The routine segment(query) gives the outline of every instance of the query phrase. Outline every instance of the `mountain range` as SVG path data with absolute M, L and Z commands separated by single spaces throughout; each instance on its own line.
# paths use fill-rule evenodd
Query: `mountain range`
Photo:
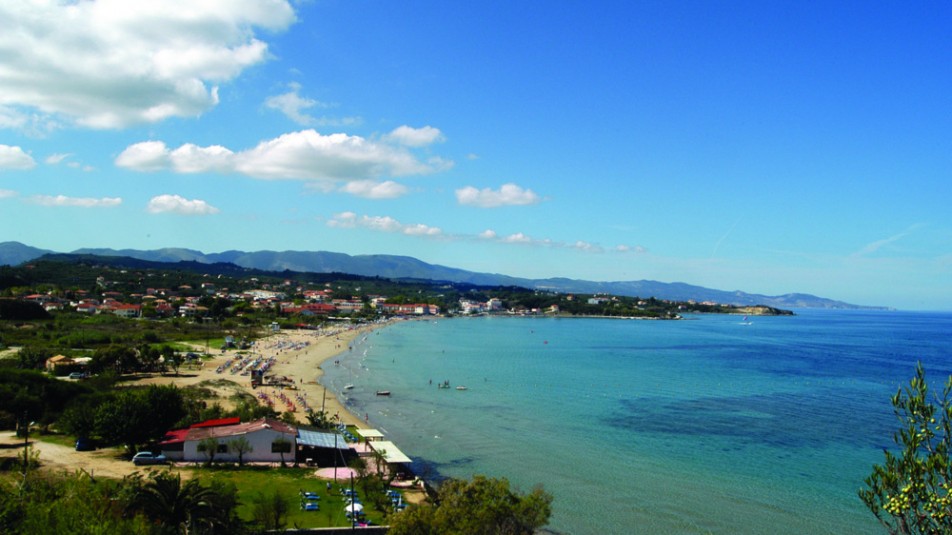
M 196 262 L 205 264 L 228 263 L 242 267 L 278 272 L 287 270 L 300 272 L 343 273 L 365 276 L 375 276 L 398 280 L 409 279 L 460 282 L 489 286 L 517 286 L 563 293 L 606 294 L 685 301 L 692 300 L 741 305 L 765 305 L 780 308 L 879 309 L 885 308 L 862 306 L 801 293 L 794 293 L 775 296 L 712 289 L 678 282 L 668 283 L 649 280 L 602 282 L 563 278 L 529 279 L 497 274 L 473 272 L 461 269 L 427 263 L 412 257 L 395 255 L 349 255 L 342 253 L 319 251 L 264 251 L 248 252 L 233 250 L 217 253 L 209 253 L 183 248 L 166 248 L 154 250 L 83 248 L 70 252 L 75 254 L 117 257 L 126 257 L 155 262 Z M 17 265 L 57 252 L 31 247 L 18 242 L 1 242 L 0 247 L 0 265 Z

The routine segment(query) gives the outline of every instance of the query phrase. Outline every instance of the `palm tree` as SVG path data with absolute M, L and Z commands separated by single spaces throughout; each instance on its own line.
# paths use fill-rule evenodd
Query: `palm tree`
M 194 526 L 213 527 L 221 521 L 214 505 L 216 495 L 211 489 L 204 487 L 195 479 L 183 483 L 179 474 L 165 472 L 156 474 L 140 488 L 134 501 L 136 507 L 155 523 L 171 527 L 178 533 L 186 533 Z

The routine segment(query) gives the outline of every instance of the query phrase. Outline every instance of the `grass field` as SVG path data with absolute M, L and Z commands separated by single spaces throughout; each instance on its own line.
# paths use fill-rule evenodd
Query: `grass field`
M 245 467 L 241 469 L 228 467 L 226 468 L 195 468 L 195 475 L 207 484 L 214 479 L 222 482 L 235 484 L 240 504 L 238 511 L 243 520 L 252 520 L 255 502 L 272 497 L 275 493 L 283 499 L 288 507 L 287 528 L 306 528 L 351 526 L 344 512 L 344 501 L 339 484 L 328 490 L 326 481 L 313 476 L 313 469 L 297 468 L 289 468 L 277 469 L 273 468 Z M 383 514 L 375 510 L 360 488 L 355 486 L 368 518 L 375 524 L 385 523 Z M 315 493 L 320 496 L 320 511 L 304 511 L 301 507 L 301 491 Z

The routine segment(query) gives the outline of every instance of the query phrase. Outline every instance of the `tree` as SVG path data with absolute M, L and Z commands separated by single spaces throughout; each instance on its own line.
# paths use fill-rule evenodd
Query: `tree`
M 927 534 L 952 533 L 952 465 L 949 458 L 952 447 L 952 377 L 948 378 L 941 396 L 930 397 L 922 364 L 918 362 L 915 375 L 905 389 L 900 388 L 891 401 L 901 426 L 892 438 L 900 450 L 895 453 L 884 450 L 885 460 L 884 465 L 874 465 L 872 474 L 865 479 L 867 488 L 859 490 L 859 497 L 891 534 Z
M 237 503 L 234 496 L 235 489 L 231 488 L 231 496 L 227 495 L 227 489 L 220 486 L 216 488 L 203 486 L 198 479 L 191 479 L 183 484 L 180 475 L 166 472 L 154 474 L 140 489 L 134 501 L 134 506 L 143 512 L 149 519 L 166 528 L 156 531 L 172 531 L 176 533 L 207 532 L 232 528 L 234 507 Z
M 319 429 L 331 429 L 333 425 L 329 416 L 324 410 L 312 411 L 314 410 L 307 410 L 306 417 L 310 425 Z
M 285 467 L 284 453 L 291 453 L 291 442 L 287 439 L 283 437 L 280 437 L 275 439 L 272 443 L 272 451 L 280 454 L 281 463 L 281 467 Z
M 146 389 L 124 390 L 102 404 L 96 409 L 95 424 L 96 431 L 107 443 L 124 444 L 133 454 L 137 446 L 160 438 L 177 422 L 185 415 L 184 401 L 181 392 L 174 386 L 153 386 Z
M 206 467 L 211 465 L 218 450 L 219 442 L 215 437 L 207 437 L 201 440 L 200 440 L 196 447 L 198 452 L 203 453 L 206 458 Z
M 287 522 L 287 516 L 289 509 L 288 503 L 277 490 L 269 494 L 258 494 L 253 499 L 253 516 L 255 524 L 260 527 L 262 531 L 276 531 L 283 530 Z
M 507 480 L 475 476 L 472 481 L 448 480 L 440 487 L 434 504 L 412 505 L 405 511 L 391 518 L 390 535 L 423 534 L 450 534 L 463 535 L 488 533 L 522 535 L 531 535 L 537 529 L 547 524 L 551 513 L 552 496 L 537 486 L 530 494 L 521 495 L 511 491 Z
M 244 455 L 253 451 L 253 447 L 246 437 L 242 436 L 229 442 L 228 446 L 229 450 L 236 454 L 238 457 L 239 468 L 243 466 L 243 459 Z

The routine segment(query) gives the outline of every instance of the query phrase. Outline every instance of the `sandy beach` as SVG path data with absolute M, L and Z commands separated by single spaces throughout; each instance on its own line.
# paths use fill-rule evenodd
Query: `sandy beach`
M 178 376 L 155 376 L 139 382 L 139 384 L 175 384 L 181 386 L 203 384 L 219 395 L 216 401 L 228 408 L 228 398 L 239 390 L 255 396 L 262 402 L 270 401 L 278 412 L 292 412 L 300 423 L 307 423 L 307 408 L 317 412 L 323 408 L 330 417 L 336 416 L 345 424 L 369 427 L 361 416 L 350 413 L 338 399 L 337 392 L 327 391 L 318 381 L 323 372 L 320 368 L 321 364 L 335 356 L 346 352 L 354 340 L 386 324 L 360 326 L 342 325 L 319 330 L 283 330 L 258 340 L 251 350 L 239 353 L 234 351 L 220 352 L 213 351 L 210 359 L 204 359 L 201 365 L 187 365 L 180 368 Z M 253 390 L 250 376 L 230 372 L 240 361 L 241 357 L 274 358 L 266 376 L 287 377 L 294 388 L 265 386 Z M 204 351 L 204 346 L 196 347 L 196 351 Z

